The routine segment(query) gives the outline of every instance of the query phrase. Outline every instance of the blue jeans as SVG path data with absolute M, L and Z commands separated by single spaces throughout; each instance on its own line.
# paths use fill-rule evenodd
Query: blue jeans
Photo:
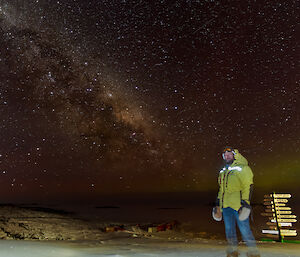
M 236 231 L 236 223 L 237 223 L 243 239 L 246 244 L 248 247 L 249 253 L 254 254 L 258 254 L 258 251 L 256 246 L 256 242 L 251 230 L 249 223 L 249 218 L 243 221 L 240 221 L 238 217 L 238 211 L 235 210 L 229 207 L 225 208 L 223 208 L 223 217 L 225 225 L 226 238 L 228 243 L 228 246 L 227 253 L 231 253 L 235 251 L 237 251 L 237 247 L 238 243 Z

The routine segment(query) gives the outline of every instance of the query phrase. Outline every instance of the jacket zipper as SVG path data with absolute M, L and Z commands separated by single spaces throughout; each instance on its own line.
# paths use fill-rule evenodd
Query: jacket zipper
M 226 189 L 228 185 L 228 182 L 229 176 L 231 172 L 230 170 L 227 174 L 226 181 Z
M 222 201 L 222 207 L 221 207 L 222 209 L 224 205 L 224 201 L 225 187 L 225 181 L 226 173 L 224 173 L 223 178 L 223 182 L 222 180 L 223 184 L 223 188 Z
M 226 172 L 223 176 L 223 187 L 222 202 L 222 207 L 223 209 L 224 201 L 225 187 L 225 180 L 226 182 L 226 187 L 227 189 L 228 181 L 228 177 L 231 172 L 230 170 L 229 173 L 227 169 Z

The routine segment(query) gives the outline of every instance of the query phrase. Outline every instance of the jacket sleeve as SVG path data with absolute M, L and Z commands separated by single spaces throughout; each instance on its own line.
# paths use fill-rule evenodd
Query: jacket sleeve
M 220 203 L 222 199 L 222 184 L 220 180 L 221 180 L 221 175 L 220 173 L 218 179 L 219 189 L 216 201 L 216 206 L 220 206 Z
M 253 174 L 251 168 L 248 166 L 244 166 L 240 174 L 241 190 L 241 200 L 247 202 L 245 203 L 250 204 L 251 193 L 253 184 Z

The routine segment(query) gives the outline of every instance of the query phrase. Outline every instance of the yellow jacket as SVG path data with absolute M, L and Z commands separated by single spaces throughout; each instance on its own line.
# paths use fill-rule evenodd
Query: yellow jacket
M 235 149 L 235 160 L 230 166 L 226 167 L 226 166 L 220 171 L 218 179 L 219 186 L 218 201 L 220 207 L 223 208 L 230 207 L 235 210 L 239 210 L 241 206 L 241 201 L 243 200 L 250 204 L 250 188 L 253 184 L 253 174 L 251 169 L 248 165 L 248 161 Z

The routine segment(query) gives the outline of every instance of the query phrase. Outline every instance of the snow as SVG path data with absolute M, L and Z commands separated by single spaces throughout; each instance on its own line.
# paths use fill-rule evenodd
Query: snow
M 90 243 L 86 246 L 86 242 L 76 243 L 51 243 L 15 241 L 0 241 L 0 257 L 85 257 L 100 257 L 104 256 L 135 257 L 157 256 L 174 257 L 218 257 L 225 256 L 225 243 L 223 242 L 211 240 L 206 240 L 197 243 L 181 242 L 152 242 L 142 239 L 121 239 L 109 240 L 104 242 Z M 296 244 L 264 243 L 260 243 L 259 248 L 261 252 L 261 257 L 293 257 L 300 256 L 300 246 Z M 246 250 L 245 245 L 239 248 L 241 253 L 240 257 L 246 257 Z

